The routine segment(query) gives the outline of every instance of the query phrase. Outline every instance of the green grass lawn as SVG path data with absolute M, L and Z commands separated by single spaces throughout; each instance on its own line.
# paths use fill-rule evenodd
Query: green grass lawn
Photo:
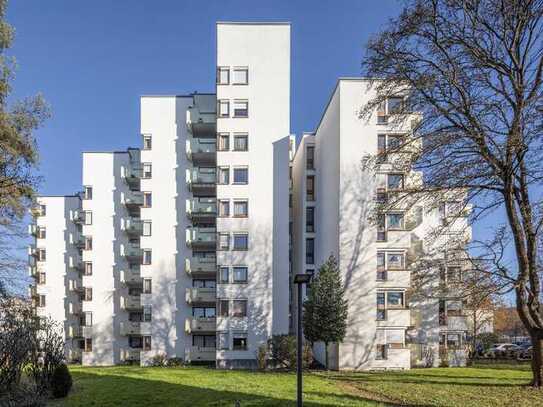
M 317 372 L 304 374 L 304 406 L 383 406 L 387 405 L 426 406 L 505 406 L 510 407 L 543 406 L 543 391 L 535 391 L 526 387 L 531 376 L 528 366 L 480 366 L 469 368 L 450 368 L 416 369 L 404 372 L 358 373 Z M 292 373 L 267 373 L 240 371 L 225 371 L 202 367 L 170 368 L 144 368 L 128 366 L 124 367 L 94 368 L 70 367 L 74 380 L 74 387 L 69 397 L 61 401 L 52 403 L 53 406 L 195 406 L 233 406 L 238 399 L 241 406 L 295 406 L 296 376 Z

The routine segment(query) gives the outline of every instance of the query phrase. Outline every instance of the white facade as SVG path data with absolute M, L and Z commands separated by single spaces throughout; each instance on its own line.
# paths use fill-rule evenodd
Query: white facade
M 32 259 L 41 258 L 32 274 L 45 269 L 46 283 L 31 289 L 40 310 L 65 324 L 68 356 L 87 365 L 110 365 L 133 361 L 146 365 L 159 358 L 177 358 L 191 362 L 214 362 L 220 368 L 255 367 L 257 350 L 273 335 L 293 332 L 296 299 L 291 282 L 294 273 L 315 273 L 331 253 L 338 258 L 349 304 L 348 334 L 344 342 L 332 349 L 332 365 L 340 369 L 404 368 L 424 362 L 405 337 L 408 330 L 417 344 L 430 344 L 440 352 L 439 342 L 449 328 L 438 324 L 438 314 L 443 305 L 438 299 L 418 304 L 430 325 L 414 326 L 407 293 L 411 285 L 406 256 L 426 233 L 427 218 L 408 227 L 385 230 L 386 238 L 378 243 L 376 229 L 369 220 L 377 189 L 388 185 L 387 165 L 382 165 L 377 176 L 360 168 L 362 157 L 377 152 L 378 137 L 391 131 L 373 117 L 365 123 L 356 112 L 370 97 L 363 80 L 340 80 L 314 134 L 304 134 L 298 147 L 290 133 L 290 24 L 217 23 L 217 93 L 141 97 L 141 148 L 109 153 L 88 152 L 83 154 L 83 193 L 73 197 L 40 197 L 36 203 L 46 205 L 46 213 L 36 213 L 36 227 L 46 225 L 46 237 L 37 239 L 37 248 L 46 247 L 46 259 L 32 249 Z M 386 272 L 386 278 L 376 278 L 380 255 L 387 259 L 379 270 Z M 404 182 L 420 182 L 420 174 L 404 174 Z M 323 361 L 323 348 L 316 345 L 316 357 Z M 458 320 L 450 329 L 464 334 Z

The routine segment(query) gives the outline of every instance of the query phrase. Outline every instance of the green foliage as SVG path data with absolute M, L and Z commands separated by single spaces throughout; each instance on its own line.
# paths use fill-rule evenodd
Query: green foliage
M 264 345 L 261 345 L 256 352 L 256 356 L 257 364 L 259 370 L 264 370 L 267 368 L 268 354 L 268 346 Z
M 297 339 L 295 335 L 275 335 L 269 340 L 270 358 L 272 363 L 275 368 L 280 368 L 292 370 L 296 368 L 297 358 Z M 304 343 L 302 350 L 302 365 L 304 369 L 308 368 L 311 364 L 313 360 L 312 351 L 311 347 L 308 343 Z
M 318 273 L 311 284 L 311 289 L 308 297 L 304 304 L 303 326 L 305 338 L 312 343 L 319 342 L 324 342 L 327 346 L 329 343 L 340 342 L 345 338 L 348 310 L 348 304 L 344 297 L 344 288 L 339 271 L 338 265 L 335 257 L 331 255 L 328 259 L 319 269 Z
M 51 386 L 52 394 L 54 398 L 62 398 L 67 396 L 72 386 L 72 378 L 67 366 L 64 364 L 59 364 L 55 369 L 52 378 L 51 382 Z
M 481 344 L 483 348 L 484 351 L 488 350 L 491 346 L 498 342 L 499 342 L 499 337 L 497 334 L 490 332 L 486 332 L 488 333 L 482 333 L 476 336 L 476 342 Z

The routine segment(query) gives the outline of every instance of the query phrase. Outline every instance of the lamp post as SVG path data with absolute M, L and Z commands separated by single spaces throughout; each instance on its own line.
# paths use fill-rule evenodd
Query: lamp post
M 303 273 L 301 274 L 296 274 L 294 277 L 294 283 L 298 285 L 297 294 L 297 407 L 302 407 L 302 351 L 302 286 L 310 281 L 312 275 Z

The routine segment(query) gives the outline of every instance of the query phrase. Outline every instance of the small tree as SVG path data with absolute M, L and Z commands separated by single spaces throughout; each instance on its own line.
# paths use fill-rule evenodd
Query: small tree
M 321 342 L 325 343 L 325 360 L 327 370 L 329 366 L 328 359 L 328 344 L 336 342 L 340 342 L 344 339 L 346 332 L 346 323 L 348 312 L 348 304 L 344 297 L 344 288 L 339 271 L 337 261 L 332 254 L 328 259 L 319 269 L 318 273 L 311 284 L 311 289 L 308 297 L 304 304 L 303 326 L 305 338 L 312 343 Z

